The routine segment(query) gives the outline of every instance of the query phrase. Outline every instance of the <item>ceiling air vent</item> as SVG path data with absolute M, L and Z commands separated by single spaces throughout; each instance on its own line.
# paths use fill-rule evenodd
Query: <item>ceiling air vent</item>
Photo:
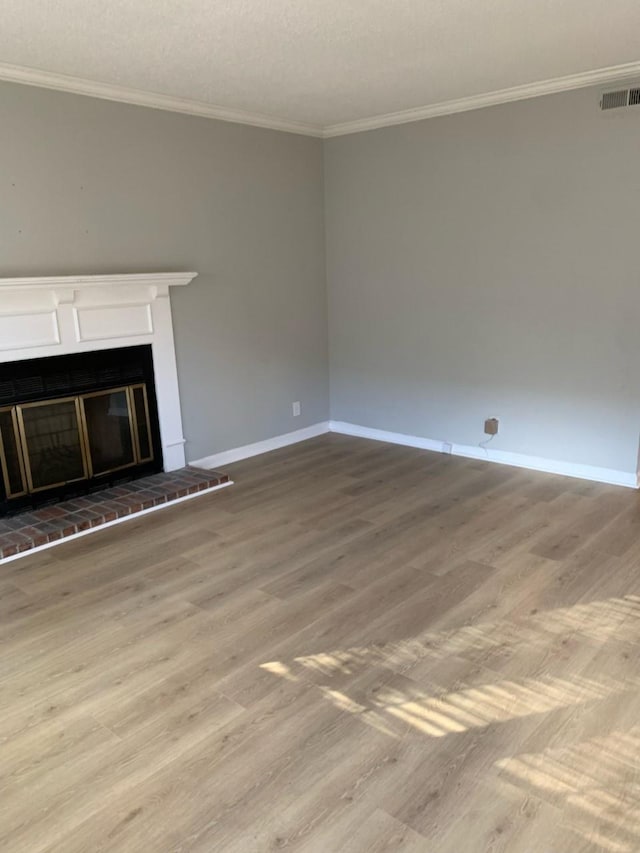
M 629 106 L 636 105 L 640 105 L 640 87 L 636 87 L 631 89 L 629 93 Z
M 608 110 L 628 106 L 629 102 L 629 89 L 624 89 L 603 94 L 600 104 L 602 110 Z M 637 92 L 638 90 L 632 90 Z

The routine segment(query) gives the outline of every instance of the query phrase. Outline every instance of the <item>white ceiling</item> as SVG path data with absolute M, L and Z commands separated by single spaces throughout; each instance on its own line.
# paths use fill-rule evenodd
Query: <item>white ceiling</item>
M 125 88 L 196 101 L 225 110 L 238 110 L 273 118 L 273 126 L 302 123 L 299 129 L 317 133 L 320 129 L 595 70 L 640 61 L 640 0 L 179 0 L 2 0 L 0 35 L 0 63 L 27 67 Z M 6 67 L 0 78 L 13 79 Z

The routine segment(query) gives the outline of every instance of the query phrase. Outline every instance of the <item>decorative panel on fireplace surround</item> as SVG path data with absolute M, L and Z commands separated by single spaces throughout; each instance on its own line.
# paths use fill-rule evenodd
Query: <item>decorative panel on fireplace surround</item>
M 43 313 L 16 314 L 8 316 L 0 316 L 0 350 L 6 351 L 11 350 L 56 345 L 60 343 L 60 336 L 56 312 L 50 311 Z
M 78 342 L 143 335 L 153 333 L 153 322 L 149 303 L 142 305 L 126 305 L 118 307 L 84 308 L 76 309 L 77 332 Z

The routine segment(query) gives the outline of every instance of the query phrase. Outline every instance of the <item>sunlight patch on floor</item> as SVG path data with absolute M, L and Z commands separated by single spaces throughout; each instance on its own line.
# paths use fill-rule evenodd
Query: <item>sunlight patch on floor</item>
M 339 674 L 348 675 L 375 664 L 397 669 L 409 668 L 419 661 L 429 659 L 439 660 L 450 656 L 503 648 L 510 650 L 548 645 L 553 639 L 566 634 L 590 639 L 601 644 L 612 637 L 621 642 L 635 642 L 640 640 L 640 596 L 629 595 L 621 598 L 611 598 L 536 613 L 519 620 L 489 622 L 442 632 L 424 632 L 415 637 L 382 645 L 373 645 L 298 656 L 294 660 L 295 664 L 328 676 Z
M 628 689 L 628 684 L 609 679 L 604 683 L 590 679 L 578 679 L 574 681 L 556 678 L 547 678 L 518 681 L 501 681 L 434 697 L 419 692 L 414 696 L 408 697 L 405 692 L 393 688 L 383 689 L 372 704 L 403 720 L 426 734 L 439 737 L 450 733 L 461 732 L 534 714 L 541 714 L 561 708 L 605 698 Z
M 596 843 L 613 853 L 625 853 L 640 849 L 640 725 L 626 731 L 616 731 L 606 736 L 593 738 L 565 747 L 500 759 L 495 766 L 500 769 L 502 781 L 548 800 L 568 814 L 569 827 L 591 843 Z
M 288 681 L 305 680 L 335 707 L 390 737 L 403 739 L 412 733 L 431 738 L 457 737 L 468 731 L 605 700 L 638 692 L 640 677 L 619 679 L 605 671 L 595 677 L 568 675 L 491 680 L 491 669 L 482 668 L 482 658 L 497 653 L 498 661 L 519 654 L 525 667 L 530 649 L 538 648 L 545 659 L 569 661 L 578 641 L 585 640 L 599 647 L 608 642 L 628 644 L 640 641 L 640 596 L 629 595 L 531 613 L 526 617 L 436 632 L 422 632 L 413 637 L 384 644 L 361 645 L 297 656 L 290 661 L 270 661 L 261 668 Z M 508 789 L 526 792 L 563 810 L 566 829 L 607 853 L 634 853 L 640 849 L 640 745 L 640 725 L 627 731 L 619 731 L 561 748 L 499 759 L 494 765 L 500 776 L 493 781 L 503 793 Z M 457 689 L 446 691 L 446 660 L 469 663 L 469 672 L 488 675 L 481 684 L 454 683 Z M 429 673 L 429 661 L 438 665 L 427 689 L 420 686 L 418 672 Z M 368 672 L 380 678 L 374 689 L 367 689 Z M 567 636 L 573 644 L 565 649 Z

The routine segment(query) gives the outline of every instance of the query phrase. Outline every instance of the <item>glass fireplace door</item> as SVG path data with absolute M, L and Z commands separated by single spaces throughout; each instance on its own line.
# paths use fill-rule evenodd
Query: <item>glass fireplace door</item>
M 17 415 L 15 407 L 0 408 L 0 470 L 4 483 L 6 496 L 10 498 L 19 497 L 27 493 L 27 486 Z
M 32 403 L 16 407 L 23 444 L 25 469 L 30 493 L 87 478 L 87 466 L 81 424 L 81 410 L 78 398 L 65 398 L 52 401 Z
M 154 457 L 146 384 L 141 383 L 76 396 L 21 404 L 0 409 L 0 485 L 4 483 L 4 494 L 8 499 L 98 477 L 102 478 L 114 472 L 152 462 Z
M 88 455 L 91 476 L 106 474 L 119 469 L 136 464 L 135 437 L 128 387 L 83 396 L 82 403 L 87 435 Z

